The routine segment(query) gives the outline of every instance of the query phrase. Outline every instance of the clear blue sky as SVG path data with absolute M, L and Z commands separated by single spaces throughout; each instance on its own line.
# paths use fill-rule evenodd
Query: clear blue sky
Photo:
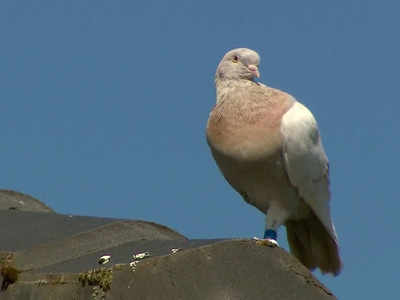
M 125 1 L 20 1 L 2 0 L 0 6 L 1 174 L 1 188 L 13 189 L 35 196 L 60 213 L 152 220 L 169 226 L 191 238 L 244 237 L 261 236 L 265 219 L 256 209 L 244 203 L 219 174 L 205 140 L 205 124 L 215 100 L 213 78 L 217 63 L 228 49 L 248 46 L 261 54 L 260 81 L 291 93 L 312 110 L 318 121 L 331 166 L 332 212 L 340 239 L 344 265 L 344 272 L 337 278 L 316 274 L 340 299 L 394 299 L 398 293 L 399 252 L 400 244 L 396 228 L 400 228 L 398 192 L 400 139 L 399 102 L 400 4 L 395 1 L 343 0 L 331 1 L 253 1 L 251 5 L 242 1 Z M 283 228 L 279 240 L 282 246 L 288 248 Z

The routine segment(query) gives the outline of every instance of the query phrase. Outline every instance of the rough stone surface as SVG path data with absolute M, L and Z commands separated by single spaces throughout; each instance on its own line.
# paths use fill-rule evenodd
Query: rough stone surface
M 170 228 L 151 222 L 62 215 L 53 213 L 28 212 L 16 210 L 0 210 L 0 265 L 4 290 L 0 290 L 0 299 L 28 300 L 69 299 L 177 299 L 335 299 L 335 297 L 295 258 L 282 249 L 262 246 L 251 240 L 203 239 L 205 240 L 188 239 Z M 132 255 L 145 251 L 150 252 L 151 257 L 141 260 L 133 270 L 129 265 L 132 260 Z M 111 262 L 103 266 L 97 264 L 98 257 L 106 254 L 111 255 Z M 175 254 L 170 253 L 172 248 L 183 249 Z
M 18 192 L 10 190 L 0 190 L 0 210 L 18 210 L 23 211 L 46 212 L 53 212 L 53 210 L 49 207 L 37 199 L 31 196 Z
M 141 299 L 334 299 L 333 295 L 314 278 L 311 273 L 294 258 L 282 249 L 259 246 L 252 240 L 230 240 L 184 251 L 175 255 L 146 260 L 140 263 L 132 277 L 126 270 L 115 274 L 113 282 L 117 288 L 112 288 L 109 294 L 112 299 L 124 298 L 128 295 L 134 295 Z

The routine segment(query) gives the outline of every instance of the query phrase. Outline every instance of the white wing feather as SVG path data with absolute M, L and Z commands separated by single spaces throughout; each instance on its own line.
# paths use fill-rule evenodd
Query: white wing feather
M 334 240 L 337 241 L 337 237 L 335 229 L 330 216 L 330 208 L 329 203 L 330 199 L 329 182 L 329 166 L 327 157 L 324 151 L 322 143 L 319 134 L 317 123 L 311 112 L 305 106 L 296 101 L 289 111 L 283 116 L 281 129 L 283 136 L 283 155 L 288 176 L 292 184 L 297 188 L 300 195 L 311 208 L 326 228 Z

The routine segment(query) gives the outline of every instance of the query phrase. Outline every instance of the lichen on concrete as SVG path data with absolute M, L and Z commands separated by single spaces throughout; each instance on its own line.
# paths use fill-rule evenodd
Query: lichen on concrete
M 78 280 L 82 285 L 83 287 L 87 285 L 93 286 L 93 291 L 92 295 L 93 299 L 104 299 L 107 291 L 109 291 L 111 288 L 113 273 L 112 268 L 101 268 L 97 269 L 92 269 L 88 271 L 79 274 Z

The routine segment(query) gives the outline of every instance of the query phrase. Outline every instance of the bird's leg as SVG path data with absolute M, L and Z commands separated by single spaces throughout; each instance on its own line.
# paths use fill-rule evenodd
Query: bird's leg
M 277 231 L 272 229 L 266 229 L 264 233 L 264 239 L 268 239 L 275 240 L 276 242 L 277 238 Z
M 268 211 L 266 217 L 265 229 L 264 234 L 264 238 L 262 239 L 257 239 L 259 244 L 274 247 L 279 246 L 279 245 L 277 241 L 277 231 L 279 227 L 283 223 L 287 216 L 286 212 L 278 207 L 272 206 Z
M 264 234 L 264 239 L 260 240 L 262 243 L 268 246 L 274 247 L 279 246 L 278 242 L 277 241 L 277 230 L 273 229 L 267 229 L 267 225 Z

